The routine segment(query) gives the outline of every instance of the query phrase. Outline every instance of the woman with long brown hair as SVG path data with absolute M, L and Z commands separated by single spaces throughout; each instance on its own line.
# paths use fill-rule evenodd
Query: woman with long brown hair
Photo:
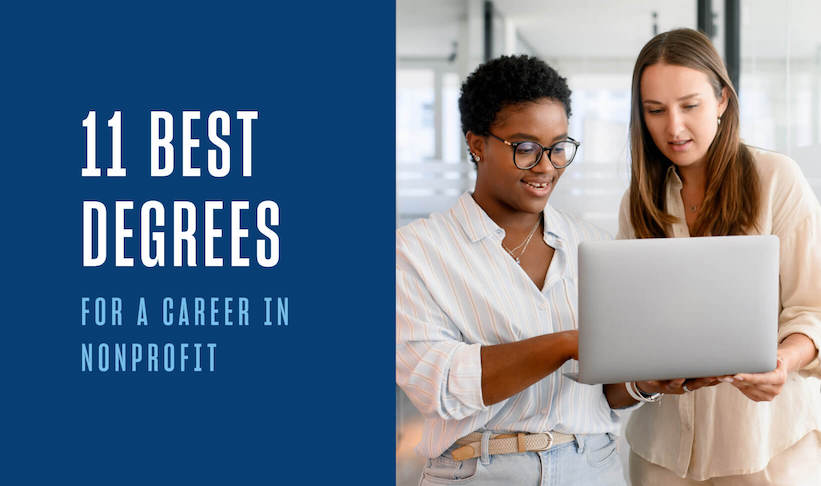
M 817 357 L 821 341 L 821 207 L 795 162 L 785 156 L 747 146 L 739 138 L 739 102 L 724 65 L 707 37 L 689 28 L 662 33 L 650 40 L 638 55 L 633 74 L 630 134 L 632 165 L 631 185 L 621 204 L 618 238 L 651 238 L 756 234 L 776 234 L 780 241 L 780 312 L 778 326 L 778 366 L 772 372 L 700 379 L 638 382 L 630 385 L 645 396 L 660 393 L 672 395 L 634 411 L 626 434 L 631 447 L 631 476 L 634 484 L 763 484 L 818 485 L 821 480 L 821 366 Z M 738 336 L 740 346 L 745 336 Z

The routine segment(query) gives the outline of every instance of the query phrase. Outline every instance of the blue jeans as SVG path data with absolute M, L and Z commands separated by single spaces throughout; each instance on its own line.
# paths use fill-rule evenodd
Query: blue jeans
M 450 449 L 437 458 L 428 460 L 420 480 L 420 486 L 469 484 L 474 486 L 497 485 L 517 485 L 550 486 L 554 485 L 605 486 L 625 486 L 626 484 L 614 437 L 610 434 L 577 435 L 576 440 L 553 447 L 546 451 L 509 454 L 487 455 L 484 450 L 481 457 L 458 462 L 451 458 Z

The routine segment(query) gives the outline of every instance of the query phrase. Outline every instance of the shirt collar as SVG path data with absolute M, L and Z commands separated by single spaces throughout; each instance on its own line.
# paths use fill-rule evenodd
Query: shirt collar
M 454 216 L 470 239 L 474 243 L 484 238 L 493 234 L 504 234 L 504 230 L 495 223 L 475 201 L 470 192 L 465 192 L 459 198 L 456 205 L 453 209 Z
M 670 166 L 668 167 L 665 181 L 668 186 L 672 185 L 674 187 L 680 189 L 683 185 L 680 177 L 677 172 L 674 164 L 670 164 Z
M 546 234 L 551 234 L 560 240 L 566 239 L 568 230 L 564 219 L 560 215 L 557 210 L 553 208 L 550 204 L 547 204 L 544 210 L 545 230 Z
M 454 217 L 460 224 L 470 240 L 474 243 L 493 234 L 504 236 L 504 230 L 494 222 L 473 198 L 470 192 L 465 192 L 459 198 L 456 205 L 453 209 Z M 557 211 L 548 204 L 544 210 L 545 234 L 549 233 L 560 239 L 564 239 L 567 233 L 567 229 Z

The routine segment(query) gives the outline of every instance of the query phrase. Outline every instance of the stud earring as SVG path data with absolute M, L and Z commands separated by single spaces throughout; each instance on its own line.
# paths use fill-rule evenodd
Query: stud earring
M 717 118 L 717 122 L 719 126 L 721 122 L 721 117 L 720 116 Z
M 474 153 L 472 152 L 470 152 L 470 154 L 472 158 L 475 162 L 478 162 L 482 159 Z

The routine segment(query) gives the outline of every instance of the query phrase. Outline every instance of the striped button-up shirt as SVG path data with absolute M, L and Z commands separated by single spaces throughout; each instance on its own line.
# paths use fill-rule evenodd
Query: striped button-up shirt
M 619 429 L 618 418 L 607 402 L 601 386 L 582 385 L 567 378 L 562 373 L 578 372 L 578 362 L 568 360 L 560 369 L 522 391 L 488 407 L 482 401 L 480 346 L 514 342 L 545 334 L 577 328 L 577 246 L 583 240 L 609 239 L 607 234 L 591 225 L 576 220 L 548 205 L 544 211 L 544 241 L 555 250 L 543 288 L 539 289 L 501 246 L 505 233 L 466 192 L 448 212 L 413 222 L 397 231 L 397 305 L 396 354 L 397 382 L 425 418 L 423 437 L 417 449 L 424 457 L 437 457 L 458 439 L 476 430 L 536 432 L 553 431 L 574 434 L 615 432 Z

